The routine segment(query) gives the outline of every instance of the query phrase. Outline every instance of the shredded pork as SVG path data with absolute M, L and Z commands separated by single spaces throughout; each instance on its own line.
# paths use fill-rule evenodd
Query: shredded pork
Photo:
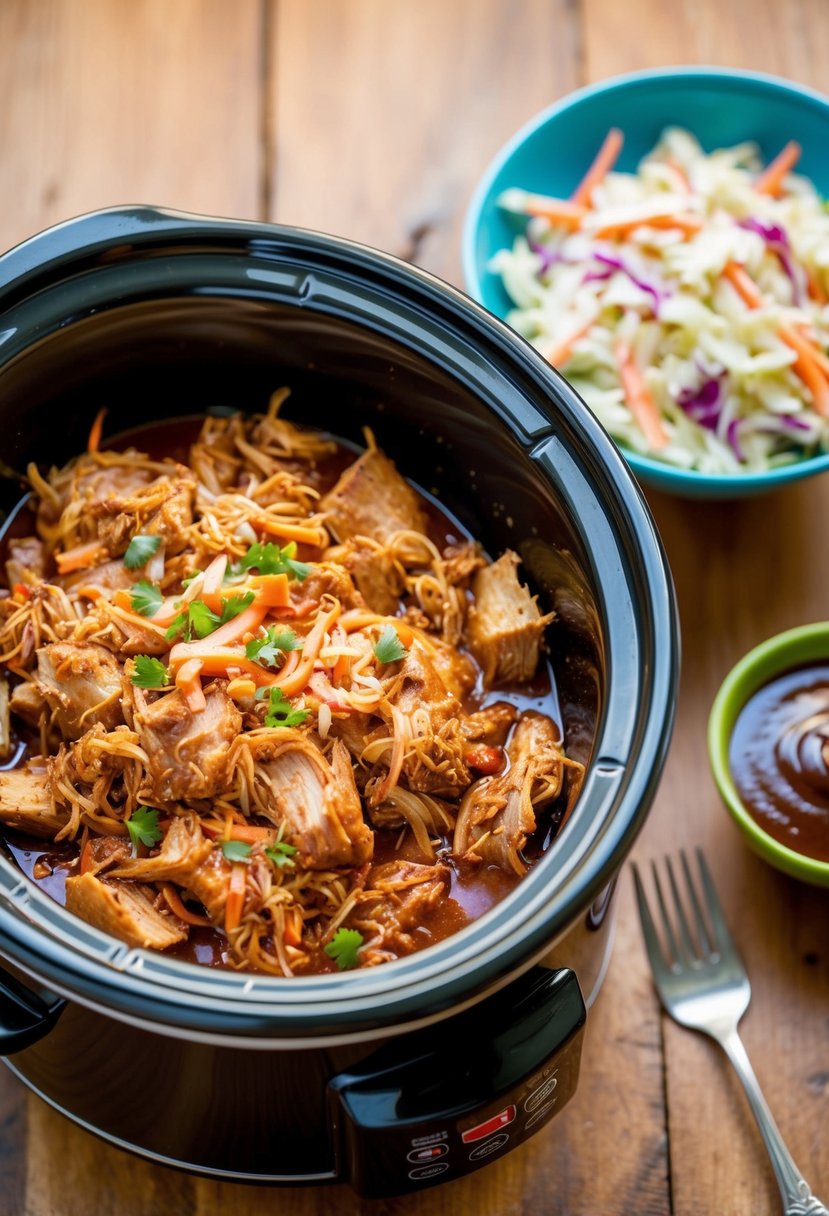
M 472 881 L 489 865 L 519 876 L 532 861 L 532 838 L 544 809 L 570 797 L 563 774 L 581 769 L 565 756 L 552 720 L 509 699 L 538 672 L 547 620 L 517 576 L 518 558 L 508 552 L 492 564 L 474 541 L 441 540 L 432 511 L 368 434 L 368 449 L 343 467 L 343 452 L 330 438 L 282 419 L 283 390 L 262 416 L 207 417 L 186 458 L 155 460 L 137 449 L 99 450 L 96 427 L 88 452 L 61 469 L 30 468 L 34 535 L 5 543 L 8 590 L 0 594 L 0 759 L 26 743 L 19 767 L 0 771 L 0 823 L 48 845 L 67 867 L 66 904 L 70 911 L 134 947 L 176 950 L 191 934 L 211 934 L 226 965 L 287 975 L 382 963 L 422 948 L 466 923 L 451 894 L 456 875 Z M 506 690 L 494 701 L 486 691 L 495 683 Z

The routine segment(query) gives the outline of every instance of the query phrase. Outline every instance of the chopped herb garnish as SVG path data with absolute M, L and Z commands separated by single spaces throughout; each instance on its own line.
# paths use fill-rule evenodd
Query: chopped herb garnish
M 253 591 L 241 595 L 237 595 L 222 599 L 222 609 L 220 615 L 213 612 L 205 602 L 197 599 L 190 602 L 177 615 L 165 633 L 166 640 L 171 641 L 181 636 L 187 641 L 191 641 L 194 634 L 202 640 L 220 626 L 231 620 L 241 613 L 255 599 Z
M 298 648 L 299 642 L 294 632 L 288 628 L 280 629 L 273 625 L 267 628 L 266 636 L 258 637 L 247 643 L 245 649 L 247 658 L 266 667 L 277 668 L 283 663 L 285 654 Z
M 357 953 L 364 940 L 362 934 L 356 930 L 341 927 L 335 934 L 331 941 L 324 948 L 326 954 L 335 961 L 340 970 L 351 969 L 358 965 Z
M 158 689 L 166 687 L 169 682 L 169 677 L 166 667 L 159 659 L 145 655 L 136 655 L 134 661 L 134 668 L 131 679 L 132 685 L 145 689 Z
M 161 537 L 157 535 L 136 535 L 131 540 L 124 555 L 123 562 L 128 569 L 136 569 L 144 566 L 157 551 L 161 544 Z
M 188 606 L 187 611 L 189 623 L 192 630 L 200 640 L 204 638 L 219 626 L 221 618 L 210 610 L 207 604 L 200 600 L 193 600 Z
M 151 847 L 157 844 L 162 839 L 163 834 L 158 825 L 159 811 L 140 805 L 125 822 L 132 844 L 134 853 L 140 844 Z
M 250 844 L 237 840 L 230 839 L 221 841 L 221 849 L 225 859 L 231 862 L 246 862 L 250 860 L 252 848 Z
M 253 591 L 247 593 L 234 595 L 227 598 L 223 598 L 221 615 L 219 619 L 219 624 L 224 624 L 238 616 L 242 611 L 252 603 L 255 597 Z
M 389 624 L 384 629 L 373 648 L 374 655 L 380 663 L 386 664 L 398 661 L 406 657 L 408 651 L 403 645 L 394 626 Z
M 161 589 L 157 586 L 145 580 L 141 580 L 133 585 L 130 593 L 133 610 L 143 616 L 151 617 L 156 614 L 163 600 Z
M 172 641 L 181 635 L 188 641 L 192 639 L 192 630 L 190 626 L 188 614 L 186 611 L 181 611 L 175 617 L 165 633 L 165 640 Z
M 289 868 L 295 865 L 293 858 L 298 851 L 296 847 L 282 841 L 280 841 L 272 845 L 266 847 L 265 854 L 278 869 Z
M 265 717 L 265 725 L 272 728 L 285 726 L 291 727 L 299 725 L 305 721 L 310 711 L 294 709 L 290 700 L 285 697 L 281 688 L 274 686 L 256 691 L 256 696 L 260 699 L 267 697 L 269 702 Z
M 308 564 L 294 560 L 298 548 L 294 541 L 281 548 L 272 542 L 254 544 L 232 569 L 232 575 L 238 575 L 250 569 L 256 569 L 263 575 L 285 573 L 299 581 L 304 581 L 309 575 L 311 568 Z

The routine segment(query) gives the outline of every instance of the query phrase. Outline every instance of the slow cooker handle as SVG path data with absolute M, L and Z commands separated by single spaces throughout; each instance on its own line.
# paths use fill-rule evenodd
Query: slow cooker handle
M 28 988 L 6 972 L 0 969 L 0 1055 L 6 1056 L 27 1048 L 50 1032 L 66 1005 L 65 1000 L 52 994 L 41 995 Z

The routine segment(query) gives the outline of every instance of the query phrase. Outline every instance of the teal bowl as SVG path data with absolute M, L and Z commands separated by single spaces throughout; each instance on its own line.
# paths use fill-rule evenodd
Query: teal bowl
M 631 172 L 657 141 L 664 127 L 677 124 L 691 131 L 707 151 L 750 139 L 757 142 L 765 159 L 771 159 L 792 137 L 802 145 L 802 156 L 797 169 L 812 180 L 821 194 L 829 197 L 829 98 L 807 88 L 774 77 L 727 69 L 693 67 L 652 70 L 613 78 L 574 92 L 530 120 L 497 154 L 475 190 L 465 218 L 462 242 L 462 265 L 467 292 L 502 320 L 513 307 L 499 277 L 488 269 L 491 258 L 499 250 L 512 245 L 521 225 L 496 204 L 499 196 L 509 186 L 565 198 L 572 192 L 610 127 L 622 128 L 626 141 L 617 167 Z M 641 482 L 663 491 L 688 497 L 727 499 L 765 492 L 829 469 L 829 452 L 758 474 L 710 474 L 676 468 L 621 447 L 626 459 Z
M 710 711 L 707 735 L 709 761 L 718 790 L 732 819 L 752 850 L 774 867 L 795 878 L 818 886 L 829 887 L 829 863 L 795 851 L 777 840 L 764 830 L 743 803 L 732 775 L 729 758 L 732 732 L 741 711 L 752 695 L 776 677 L 799 666 L 810 663 L 825 663 L 829 657 L 829 622 L 819 622 L 794 628 L 770 638 L 747 653 L 730 671 L 721 685 Z

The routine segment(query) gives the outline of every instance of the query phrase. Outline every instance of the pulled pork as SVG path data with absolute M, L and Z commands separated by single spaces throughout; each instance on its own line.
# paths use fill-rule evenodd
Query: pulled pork
M 463 926 L 467 916 L 451 896 L 458 876 L 471 883 L 489 865 L 517 878 L 526 870 L 544 809 L 571 801 L 581 767 L 564 755 L 557 726 L 510 695 L 537 675 L 548 620 L 517 576 L 518 558 L 509 551 L 492 564 L 473 541 L 438 542 L 428 505 L 368 435 L 367 450 L 343 468 L 343 453 L 329 437 L 294 426 L 279 415 L 287 393 L 280 392 L 263 416 L 207 418 L 185 462 L 153 459 L 138 450 L 98 451 L 96 423 L 88 452 L 61 469 L 29 469 L 37 535 L 6 542 L 7 591 L 0 593 L 0 759 L 26 752 L 20 766 L 0 771 L 0 823 L 61 849 L 66 872 L 66 906 L 89 923 L 134 947 L 174 951 L 193 934 L 207 934 L 228 966 L 288 975 L 378 964 L 411 953 Z

